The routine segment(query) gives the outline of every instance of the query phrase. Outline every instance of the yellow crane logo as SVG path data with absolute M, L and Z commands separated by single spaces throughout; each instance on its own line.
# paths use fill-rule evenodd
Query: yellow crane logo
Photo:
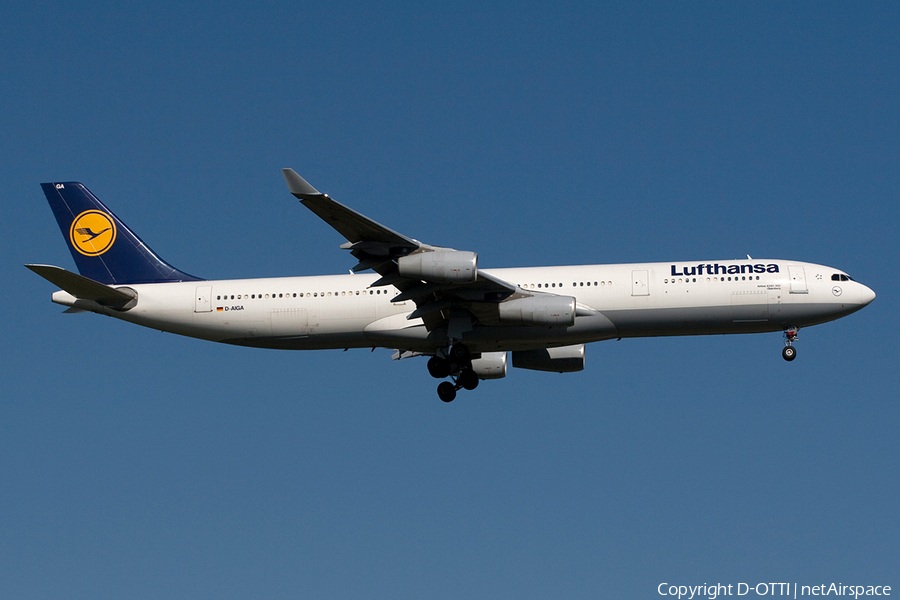
M 98 210 L 87 210 L 74 219 L 70 228 L 70 239 L 73 246 L 82 254 L 88 256 L 98 256 L 107 251 L 114 243 L 116 236 L 116 227 L 113 219 L 107 214 Z

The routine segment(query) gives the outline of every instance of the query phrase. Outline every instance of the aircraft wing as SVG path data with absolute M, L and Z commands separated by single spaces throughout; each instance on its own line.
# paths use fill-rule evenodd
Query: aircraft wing
M 386 227 L 337 202 L 314 188 L 292 169 L 283 169 L 283 174 L 287 182 L 290 192 L 306 206 L 340 233 L 352 244 L 368 242 L 372 245 L 390 248 L 416 250 L 421 244 Z
M 341 248 L 348 249 L 359 262 L 353 268 L 354 272 L 372 269 L 383 276 L 372 285 L 377 286 L 393 285 L 401 292 L 391 300 L 395 302 L 411 300 L 418 306 L 409 318 L 423 317 L 429 330 L 446 323 L 450 311 L 454 309 L 472 309 L 475 303 L 498 303 L 517 293 L 525 295 L 516 285 L 478 271 L 474 281 L 462 282 L 439 282 L 402 276 L 398 268 L 398 260 L 409 255 L 439 251 L 452 251 L 452 249 L 428 245 L 394 231 L 343 205 L 317 190 L 291 169 L 282 169 L 290 192 L 306 206 L 348 240 Z

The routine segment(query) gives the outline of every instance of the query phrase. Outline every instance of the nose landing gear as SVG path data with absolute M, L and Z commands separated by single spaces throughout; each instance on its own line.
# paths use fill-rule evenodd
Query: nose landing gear
M 797 352 L 792 343 L 798 339 L 798 334 L 799 328 L 795 327 L 792 327 L 785 330 L 785 347 L 783 348 L 782 355 L 785 361 L 793 361 L 796 357 Z
M 444 402 L 450 402 L 454 400 L 459 389 L 473 390 L 479 385 L 479 379 L 471 366 L 471 354 L 465 345 L 458 343 L 450 347 L 446 353 L 446 357 L 434 356 L 429 359 L 427 366 L 429 373 L 436 378 L 442 378 L 451 377 L 453 381 L 443 381 L 437 388 L 439 398 Z

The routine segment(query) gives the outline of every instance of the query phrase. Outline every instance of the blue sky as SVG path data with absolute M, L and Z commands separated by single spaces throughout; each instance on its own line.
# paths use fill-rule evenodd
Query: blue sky
M 897 439 L 897 266 L 900 8 L 890 3 L 490 3 L 90 3 L 41 2 L 0 7 L 0 106 L 7 229 L 0 242 L 6 291 L 0 424 L 0 592 L 9 598 L 538 598 L 657 597 L 657 585 L 786 581 L 900 586 L 900 450 Z M 45 181 L 81 180 L 168 262 L 206 279 L 341 273 L 354 264 L 337 234 L 288 195 L 279 169 L 292 166 L 318 188 L 384 224 L 425 242 L 478 251 L 482 267 L 741 258 L 790 258 L 840 267 L 878 292 L 874 304 L 844 320 L 801 331 L 796 362 L 782 361 L 780 334 L 610 341 L 588 346 L 586 371 L 563 375 L 514 370 L 445 406 L 420 360 L 391 362 L 389 350 L 292 353 L 221 346 L 148 330 L 92 315 L 66 315 L 48 299 L 53 287 L 20 265 L 35 262 L 75 268 L 38 184 Z

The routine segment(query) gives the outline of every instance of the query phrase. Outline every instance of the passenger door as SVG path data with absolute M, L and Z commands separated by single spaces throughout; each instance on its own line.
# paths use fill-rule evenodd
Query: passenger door
M 201 286 L 196 288 L 195 295 L 195 312 L 199 313 L 204 312 L 211 312 L 211 294 L 212 286 Z
M 632 296 L 649 296 L 649 281 L 648 270 L 632 270 Z
M 804 294 L 808 293 L 807 283 L 806 282 L 804 268 L 801 266 L 789 266 L 790 286 L 790 293 L 797 294 L 797 293 Z

